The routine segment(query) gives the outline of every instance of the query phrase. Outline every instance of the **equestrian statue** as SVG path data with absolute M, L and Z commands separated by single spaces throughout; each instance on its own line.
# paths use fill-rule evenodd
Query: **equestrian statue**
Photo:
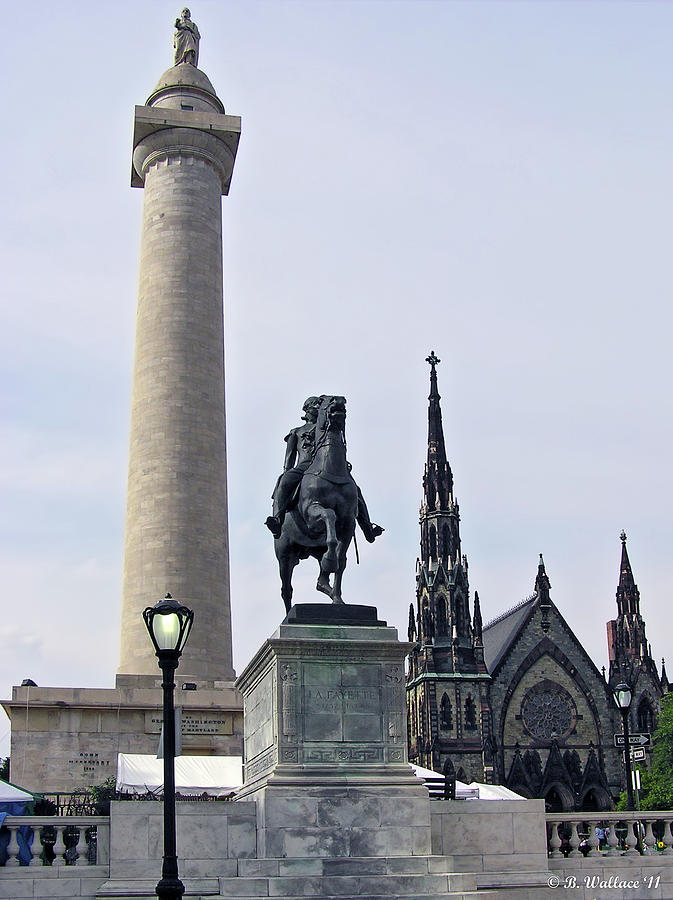
M 285 439 L 287 445 L 283 472 L 277 481 L 273 494 L 273 515 L 268 517 L 265 523 L 274 536 L 275 551 L 279 564 L 282 598 L 288 613 L 292 604 L 292 573 L 299 561 L 312 556 L 318 560 L 320 568 L 316 589 L 326 594 L 337 604 L 342 603 L 341 584 L 348 548 L 355 533 L 356 521 L 369 543 L 384 532 L 382 527 L 371 522 L 365 501 L 351 474 L 351 464 L 347 461 L 345 435 L 346 399 L 340 396 L 308 397 L 304 405 L 304 424 L 292 429 Z

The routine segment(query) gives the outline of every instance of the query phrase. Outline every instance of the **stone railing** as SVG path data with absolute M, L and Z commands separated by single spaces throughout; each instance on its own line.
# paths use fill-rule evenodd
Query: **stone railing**
M 5 869 L 21 867 L 105 866 L 109 865 L 109 852 L 110 834 L 109 817 L 10 816 L 4 819 L 3 830 L 8 829 L 10 842 L 6 845 Z
M 546 815 L 548 854 L 550 859 L 608 856 L 639 856 L 646 855 L 673 857 L 673 811 L 641 811 L 619 812 L 612 811 L 595 813 L 555 813 Z M 596 828 L 605 833 L 602 839 Z

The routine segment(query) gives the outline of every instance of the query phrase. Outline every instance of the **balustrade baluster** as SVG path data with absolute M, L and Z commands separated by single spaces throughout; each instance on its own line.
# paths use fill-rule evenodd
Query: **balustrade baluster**
M 638 856 L 639 854 L 637 847 L 638 841 L 637 823 L 632 819 L 626 821 L 627 829 L 626 843 L 628 846 L 628 850 L 627 848 L 625 856 Z
M 644 829 L 643 844 L 649 854 L 656 852 L 656 840 L 652 828 L 653 824 L 652 820 L 643 821 Z
M 616 830 L 616 822 L 610 821 L 608 825 L 608 833 L 607 837 L 608 847 L 608 855 L 610 857 L 619 855 L 619 839 Z
M 558 832 L 559 830 L 560 822 L 556 820 L 551 820 L 551 832 L 549 840 L 550 853 L 549 854 L 550 858 L 558 858 L 562 857 L 562 853 L 560 851 L 561 843 L 561 839 Z
M 8 825 L 10 836 L 9 843 L 7 849 L 7 856 L 6 867 L 12 867 L 19 866 L 20 862 L 18 858 L 19 848 L 17 836 L 18 826 L 12 825 Z
M 86 834 L 86 828 L 83 826 L 78 826 L 78 837 L 75 849 L 77 855 L 75 861 L 75 866 L 84 866 L 88 865 Z
M 46 864 L 46 861 L 42 859 L 42 854 L 43 848 L 41 840 L 42 828 L 38 825 L 32 826 L 33 840 L 30 848 L 32 856 L 28 866 L 33 867 L 42 866 Z
M 54 866 L 65 866 L 65 855 L 64 832 L 67 825 L 55 824 L 54 826 L 56 833 L 56 840 L 53 849 L 55 856 L 53 863 Z
M 571 849 L 568 855 L 569 858 L 576 858 L 582 856 L 582 855 L 578 848 L 581 840 L 578 829 L 579 823 L 573 821 L 568 823 L 570 830 L 569 844 Z
M 599 855 L 598 850 L 600 842 L 596 833 L 597 824 L 592 821 L 588 823 L 589 833 L 587 839 L 589 846 L 587 856 L 595 857 Z
M 663 820 L 663 833 L 662 840 L 665 846 L 661 854 L 668 855 L 673 854 L 673 837 L 671 831 L 671 827 L 673 823 L 671 819 L 669 818 Z

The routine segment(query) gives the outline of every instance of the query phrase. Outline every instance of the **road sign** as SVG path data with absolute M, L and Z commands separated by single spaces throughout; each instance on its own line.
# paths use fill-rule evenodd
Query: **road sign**
M 645 748 L 630 749 L 630 756 L 632 761 L 644 761 L 646 758 L 646 752 Z
M 630 733 L 628 743 L 629 747 L 649 747 L 651 744 L 651 733 L 636 733 L 631 735 Z M 621 734 L 614 734 L 614 747 L 625 747 L 625 737 Z

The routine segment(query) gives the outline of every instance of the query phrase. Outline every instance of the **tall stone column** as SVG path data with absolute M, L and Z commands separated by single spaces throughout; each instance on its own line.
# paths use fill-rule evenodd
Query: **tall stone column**
M 240 118 L 227 116 L 206 74 L 185 62 L 166 71 L 144 107 L 136 107 L 132 185 L 144 188 L 144 197 L 131 423 L 121 635 L 120 675 L 157 675 L 157 665 L 142 618 L 142 610 L 168 592 L 195 610 L 194 626 L 180 666 L 181 676 L 208 681 L 227 681 L 233 679 L 227 520 L 221 196 L 228 193 L 240 132 Z

